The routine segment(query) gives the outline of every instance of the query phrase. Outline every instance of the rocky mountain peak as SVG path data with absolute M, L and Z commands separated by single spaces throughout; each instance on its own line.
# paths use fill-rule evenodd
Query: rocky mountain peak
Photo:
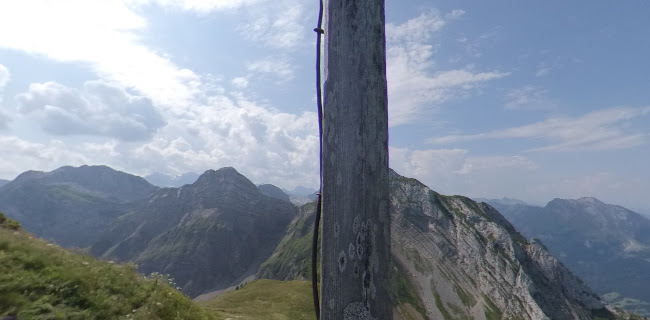
M 271 197 L 281 200 L 289 202 L 291 202 L 290 196 L 286 193 L 280 188 L 274 185 L 270 184 L 262 184 L 258 186 L 258 187 L 263 193 Z
M 211 206 L 215 203 L 224 201 L 234 204 L 238 202 L 256 202 L 265 197 L 261 190 L 252 182 L 232 167 L 226 167 L 216 170 L 208 170 L 201 174 L 195 183 L 182 187 L 179 193 L 189 192 L 193 194 L 193 198 L 204 203 L 204 205 Z
M 604 203 L 598 199 L 593 197 L 583 197 L 578 199 L 555 199 L 547 204 L 546 209 L 552 214 L 562 219 L 586 219 L 585 223 L 603 230 L 607 231 L 612 225 L 616 225 L 621 223 L 630 224 L 625 221 L 636 221 L 643 224 L 649 223 L 644 217 L 637 213 L 617 205 L 613 205 Z
M 216 187 L 221 189 L 236 185 L 241 188 L 251 189 L 257 189 L 257 186 L 235 169 L 231 167 L 226 167 L 216 170 L 208 170 L 201 174 L 194 185 L 196 185 Z
M 64 166 L 49 172 L 35 171 L 28 171 L 21 174 L 15 179 L 7 184 L 12 188 L 22 188 L 25 184 L 36 183 L 40 185 L 48 185 L 65 186 L 78 192 L 90 194 L 102 198 L 115 198 L 121 201 L 132 201 L 145 198 L 157 189 L 157 188 L 140 177 L 118 171 L 106 166 L 90 166 L 85 165 L 78 167 Z
M 576 200 L 581 203 L 585 203 L 597 205 L 605 205 L 605 203 L 594 197 L 582 197 Z
M 598 199 L 594 197 L 583 197 L 576 199 L 569 199 L 555 198 L 546 205 L 567 206 L 567 205 L 571 206 L 580 205 L 578 206 L 589 205 L 607 205 Z
M 603 211 L 607 211 L 609 207 L 615 207 L 604 203 L 598 199 L 594 197 L 582 197 L 578 199 L 564 199 L 556 198 L 551 201 L 547 205 L 547 207 L 552 208 L 556 210 L 575 211 L 589 212 L 592 214 L 598 214 Z
M 561 206 L 565 205 L 569 203 L 566 199 L 556 198 L 554 198 L 554 199 L 548 202 L 546 206 Z
M 252 182 L 232 167 L 215 170 L 207 170 L 192 184 L 177 188 L 163 188 L 156 192 L 137 208 L 117 222 L 90 249 L 91 253 L 113 259 L 136 262 L 143 273 L 159 272 L 171 275 L 186 294 L 197 295 L 209 290 L 219 290 L 238 283 L 255 272 L 261 263 L 271 254 L 296 212 L 295 208 L 291 203 L 266 195 Z
M 42 171 L 32 170 L 28 170 L 18 175 L 12 182 L 19 182 L 26 181 L 37 178 L 42 176 L 46 173 Z

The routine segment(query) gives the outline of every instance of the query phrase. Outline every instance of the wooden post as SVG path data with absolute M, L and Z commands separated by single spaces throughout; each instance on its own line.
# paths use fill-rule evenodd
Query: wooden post
M 321 320 L 376 319 L 392 319 L 392 303 L 390 279 L 390 224 L 389 199 L 387 90 L 386 75 L 384 0 L 328 0 L 325 7 L 326 15 L 325 38 L 325 97 L 323 127 L 323 222 L 321 278 Z

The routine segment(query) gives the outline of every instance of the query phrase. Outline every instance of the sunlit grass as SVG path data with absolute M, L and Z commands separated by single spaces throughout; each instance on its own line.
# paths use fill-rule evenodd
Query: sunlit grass
M 264 279 L 248 283 L 238 290 L 231 291 L 218 296 L 212 300 L 199 303 L 207 309 L 233 319 L 248 320 L 284 320 L 315 319 L 313 301 L 310 281 L 281 281 Z
M 37 238 L 6 223 L 4 218 L 4 223 L 0 224 L 0 315 L 15 313 L 20 320 L 39 319 L 144 319 L 223 319 L 216 315 L 205 311 L 179 292 L 168 285 L 168 279 L 160 275 L 147 279 L 138 274 L 134 265 L 128 265 L 99 261 L 87 255 L 73 253 Z

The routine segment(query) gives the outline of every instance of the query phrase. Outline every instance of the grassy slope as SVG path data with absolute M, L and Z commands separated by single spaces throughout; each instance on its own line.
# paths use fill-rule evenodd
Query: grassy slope
M 228 317 L 241 320 L 286 320 L 311 319 L 315 318 L 311 289 L 311 283 L 307 281 L 283 281 L 262 279 L 248 283 L 238 290 L 228 292 L 218 296 L 212 300 L 199 303 L 207 309 Z
M 169 286 L 164 277 L 145 279 L 137 273 L 133 265 L 121 265 L 98 261 L 87 255 L 75 254 L 39 239 L 34 238 L 19 228 L 12 220 L 5 218 L 0 212 L 0 316 L 15 312 L 20 320 L 41 319 L 175 319 L 222 319 L 222 317 L 206 311 Z
M 299 209 L 299 213 L 290 224 L 287 233 L 278 245 L 273 254 L 261 265 L 257 274 L 258 278 L 266 278 L 280 280 L 306 280 L 311 279 L 311 257 L 313 229 L 316 207 L 316 201 L 305 204 Z
M 315 318 L 311 287 L 311 282 L 298 280 L 288 281 L 262 279 L 245 284 L 242 288 L 222 294 L 212 300 L 200 302 L 199 304 L 221 316 L 234 319 L 249 320 L 288 320 L 311 319 Z M 408 280 L 399 274 L 399 267 L 395 266 L 394 273 L 393 292 L 396 297 L 396 319 L 412 320 L 426 319 L 426 314 L 422 303 Z

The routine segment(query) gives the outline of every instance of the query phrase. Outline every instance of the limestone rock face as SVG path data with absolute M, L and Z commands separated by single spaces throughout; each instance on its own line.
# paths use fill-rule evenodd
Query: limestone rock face
M 605 310 L 605 306 L 589 288 L 546 251 L 540 242 L 528 243 L 500 213 L 485 203 L 478 204 L 470 199 L 460 196 L 447 197 L 434 192 L 414 179 L 406 179 L 392 172 L 391 188 L 393 252 L 396 259 L 412 277 L 424 304 L 429 318 L 444 318 L 447 313 L 457 317 L 468 316 L 474 319 L 505 318 L 542 319 L 592 319 L 594 310 Z
M 296 209 L 291 203 L 265 195 L 249 180 L 232 168 L 223 168 L 218 170 L 209 170 L 202 174 L 195 183 L 178 188 L 164 188 L 153 194 L 132 211 L 120 217 L 104 235 L 91 248 L 91 254 L 119 260 L 136 262 L 141 273 L 159 272 L 170 275 L 183 292 L 191 296 L 228 287 L 255 273 L 261 263 L 268 258 L 284 234 L 287 226 L 296 213 Z
M 393 266 L 393 291 L 395 307 L 395 319 L 551 319 L 558 320 L 603 318 L 608 319 L 624 319 L 635 316 L 606 306 L 592 290 L 547 251 L 542 243 L 536 240 L 529 242 L 496 210 L 487 204 L 479 203 L 463 196 L 446 196 L 438 194 L 416 180 L 403 177 L 391 170 L 390 182 L 391 198 L 391 226 Z M 265 262 L 258 276 L 279 279 L 305 278 L 309 273 L 309 264 L 304 263 L 311 247 L 301 250 L 306 238 L 311 239 L 311 230 L 304 225 L 313 223 L 314 203 L 305 207 L 291 224 L 288 233 L 269 260 Z

